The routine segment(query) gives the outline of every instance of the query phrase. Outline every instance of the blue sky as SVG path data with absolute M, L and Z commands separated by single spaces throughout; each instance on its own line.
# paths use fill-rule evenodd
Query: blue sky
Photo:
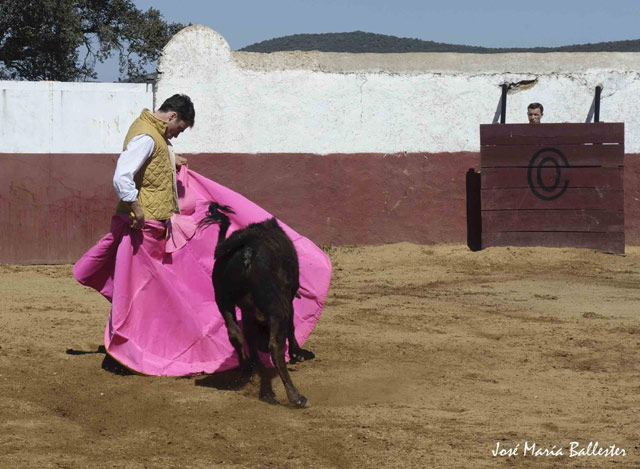
M 153 7 L 159 10 L 167 21 L 207 25 L 223 35 L 234 50 L 265 40 L 290 34 L 362 31 L 450 43 L 491 47 L 519 47 L 554 46 L 640 38 L 640 0 L 542 0 L 536 1 L 514 0 L 421 0 L 225 0 L 133 0 L 137 7 L 143 10 Z M 117 66 L 112 64 L 97 67 L 101 80 L 110 81 L 117 77 Z

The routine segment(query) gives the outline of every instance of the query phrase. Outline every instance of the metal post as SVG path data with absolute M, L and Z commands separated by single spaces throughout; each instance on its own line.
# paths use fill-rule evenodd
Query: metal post
M 595 94 L 594 113 L 594 122 L 599 122 L 600 120 L 600 101 L 602 88 L 601 86 L 597 86 L 595 90 Z
M 152 89 L 152 112 L 156 112 L 156 103 L 157 79 L 158 75 L 156 71 L 156 73 L 152 73 L 144 75 L 144 77 L 147 87 L 147 91 L 150 85 Z
M 505 124 L 506 120 L 506 107 L 508 84 L 503 84 L 502 87 L 501 108 L 500 122 L 501 124 Z

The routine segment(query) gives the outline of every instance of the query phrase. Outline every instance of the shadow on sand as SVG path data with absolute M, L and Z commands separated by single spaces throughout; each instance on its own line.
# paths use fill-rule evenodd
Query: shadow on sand
M 195 386 L 199 386 L 223 390 L 240 390 L 250 383 L 255 375 L 260 374 L 255 371 L 243 371 L 239 369 L 232 369 L 227 371 L 218 372 L 209 375 L 193 376 L 185 376 L 184 379 L 195 379 Z M 121 376 L 128 376 L 137 374 L 117 361 L 107 353 L 104 346 L 100 346 L 95 350 L 85 350 L 67 349 L 66 353 L 70 355 L 103 354 L 104 358 L 101 367 L 106 371 Z M 277 371 L 273 368 L 264 368 L 263 374 L 267 379 L 272 380 L 277 376 Z
M 195 379 L 195 385 L 212 388 L 220 390 L 239 390 L 243 388 L 251 382 L 254 376 L 259 375 L 256 371 L 249 372 L 238 369 L 233 369 L 227 371 L 219 372 L 199 378 Z M 263 372 L 266 379 L 272 380 L 277 374 L 276 370 L 272 368 L 265 368 Z
M 70 355 L 102 354 L 105 355 L 101 366 L 104 370 L 120 376 L 127 376 L 137 374 L 118 362 L 107 353 L 104 346 L 100 346 L 95 350 L 85 350 L 67 349 L 66 353 Z

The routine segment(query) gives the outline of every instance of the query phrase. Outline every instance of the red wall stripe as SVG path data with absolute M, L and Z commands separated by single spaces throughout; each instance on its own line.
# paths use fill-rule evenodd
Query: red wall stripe
M 191 168 L 253 200 L 319 245 L 385 244 L 404 241 L 423 244 L 466 242 L 466 214 L 465 175 L 469 168 L 479 169 L 479 153 L 461 152 L 457 153 L 345 154 L 316 155 L 312 154 L 204 154 L 188 155 Z M 117 155 L 105 154 L 0 154 L 0 263 L 72 263 L 108 231 L 110 218 L 116 203 L 111 181 Z M 640 155 L 625 155 L 625 232 L 628 245 L 640 243 Z

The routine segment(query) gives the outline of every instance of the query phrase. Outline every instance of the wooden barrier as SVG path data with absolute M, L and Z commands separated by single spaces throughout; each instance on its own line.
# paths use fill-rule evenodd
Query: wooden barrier
M 625 244 L 624 225 L 624 123 L 590 123 L 586 124 L 496 124 L 480 126 L 481 160 L 481 201 L 482 247 L 513 245 L 518 246 L 574 247 L 592 248 L 614 253 L 623 253 Z

